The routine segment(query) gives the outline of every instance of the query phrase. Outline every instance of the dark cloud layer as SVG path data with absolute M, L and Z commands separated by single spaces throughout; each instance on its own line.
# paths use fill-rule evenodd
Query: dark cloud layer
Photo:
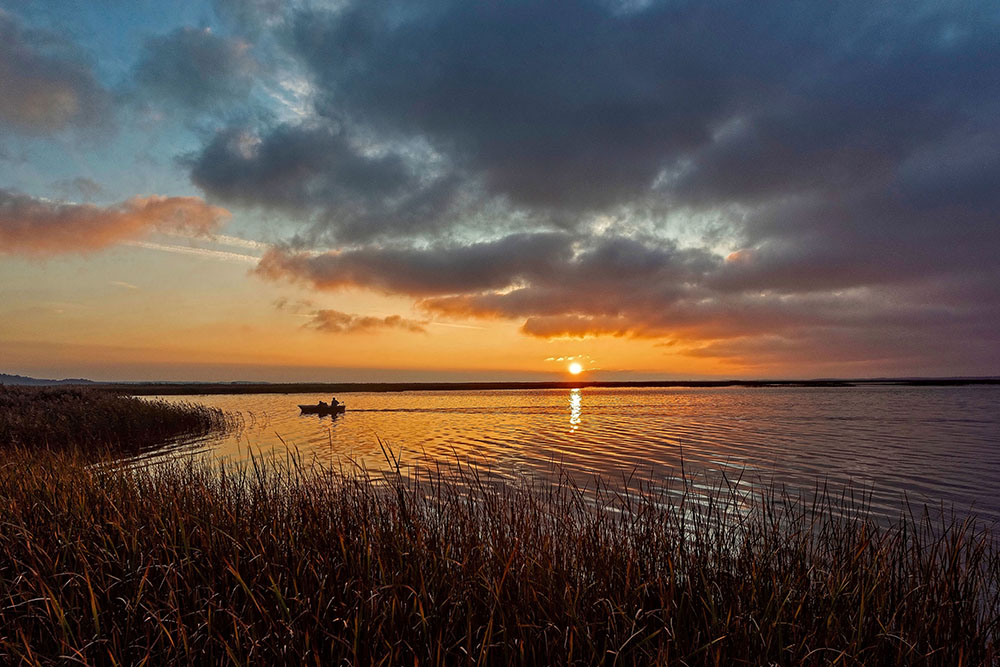
M 558 265 L 571 254 L 568 236 L 562 234 L 541 233 L 509 236 L 499 241 L 465 245 L 445 244 L 429 249 L 369 247 L 319 254 L 275 248 L 266 253 L 255 272 L 267 278 L 289 278 L 303 281 L 322 289 L 335 289 L 345 287 L 361 287 L 387 293 L 407 294 L 413 296 L 430 296 L 463 291 L 502 290 L 517 280 L 529 279 L 558 270 Z
M 341 238 L 368 237 L 405 228 L 411 224 L 433 224 L 452 204 L 456 184 L 446 178 L 423 178 L 399 152 L 365 153 L 352 144 L 344 132 L 320 123 L 307 126 L 280 125 L 263 137 L 249 129 L 235 128 L 220 132 L 192 162 L 192 181 L 215 197 L 249 206 L 261 206 L 318 219 L 320 226 L 335 225 Z
M 564 232 L 509 236 L 501 240 L 470 245 L 444 245 L 420 249 L 363 248 L 318 254 L 282 249 L 270 250 L 255 271 L 269 279 L 288 278 L 303 281 L 319 289 L 362 288 L 417 297 L 422 308 L 442 315 L 525 319 L 525 333 L 545 337 L 611 334 L 639 337 L 726 338 L 789 331 L 808 326 L 862 327 L 875 322 L 888 326 L 928 326 L 950 321 L 969 324 L 969 309 L 920 305 L 920 294 L 908 301 L 898 292 L 895 300 L 878 290 L 863 287 L 846 296 L 822 292 L 777 295 L 769 292 L 720 289 L 735 260 L 724 260 L 702 250 L 682 249 L 668 242 L 654 246 L 624 237 L 605 237 L 585 245 Z
M 258 66 L 251 54 L 251 45 L 245 41 L 218 36 L 208 29 L 184 27 L 165 35 L 148 38 L 143 55 L 136 68 L 133 78 L 142 94 L 160 103 L 203 111 L 216 109 L 235 102 L 244 102 L 253 85 Z
M 934 341 L 956 341 L 951 357 L 972 368 L 998 340 L 1000 208 L 1000 11 L 986 3 L 839 3 L 653 2 L 627 6 L 582 0 L 487 2 L 367 0 L 328 10 L 297 11 L 283 21 L 285 43 L 310 73 L 318 102 L 313 116 L 299 124 L 220 132 L 192 162 L 193 182 L 218 199 L 291 213 L 305 222 L 296 244 L 269 252 L 257 270 L 262 276 L 296 278 L 327 289 L 355 286 L 414 296 L 435 313 L 519 319 L 528 335 L 620 335 L 700 341 L 699 354 L 727 357 L 757 354 L 768 340 L 774 353 L 790 360 L 830 339 L 830 359 L 906 360 L 936 352 Z M 725 234 L 699 238 L 697 219 L 713 218 Z M 305 245 L 349 244 L 334 252 L 315 252 Z M 895 353 L 876 341 L 901 341 Z
M 724 81 L 713 75 L 713 64 L 694 55 L 700 37 L 690 18 L 660 11 L 620 16 L 592 2 L 429 3 L 414 11 L 394 2 L 355 3 L 339 13 L 302 13 L 295 23 L 295 43 L 328 94 L 326 113 L 352 115 L 385 132 L 424 136 L 465 169 L 484 176 L 492 189 L 530 206 L 582 209 L 627 201 L 646 192 L 668 155 L 696 146 L 707 138 L 712 123 L 720 120 L 725 100 Z
M 11 16 L 0 9 L 0 128 L 4 125 L 15 130 L 32 134 L 49 133 L 71 127 L 96 127 L 106 123 L 112 108 L 110 95 L 96 80 L 86 60 L 78 50 L 57 36 L 50 33 L 25 29 Z

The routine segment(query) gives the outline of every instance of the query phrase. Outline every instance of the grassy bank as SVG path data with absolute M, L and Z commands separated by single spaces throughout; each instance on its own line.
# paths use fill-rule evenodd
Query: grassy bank
M 261 466 L 225 471 L 187 464 L 124 472 L 89 468 L 66 455 L 12 456 L 0 470 L 0 662 L 46 664 L 73 660 L 82 664 L 426 664 L 453 663 L 586 664 L 989 664 L 997 658 L 1000 558 L 994 538 L 969 523 L 944 526 L 908 516 L 887 529 L 842 496 L 805 505 L 778 493 L 753 501 L 719 490 L 707 504 L 658 493 L 625 498 L 609 493 L 579 493 L 569 485 L 543 491 L 484 482 L 471 473 L 460 483 L 383 481 L 329 471 Z
M 0 385 L 0 447 L 80 449 L 96 453 L 106 451 L 120 452 L 140 450 L 181 435 L 194 435 L 232 426 L 232 418 L 219 410 L 194 404 L 172 404 L 110 393 L 91 388 L 69 387 L 38 388 Z

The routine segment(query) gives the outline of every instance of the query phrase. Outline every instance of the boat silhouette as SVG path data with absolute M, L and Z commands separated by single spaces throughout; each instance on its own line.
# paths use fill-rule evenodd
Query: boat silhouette
M 342 403 L 335 405 L 329 405 L 323 402 L 316 405 L 298 405 L 301 411 L 301 414 L 317 414 L 321 415 L 342 413 L 346 411 L 346 406 Z

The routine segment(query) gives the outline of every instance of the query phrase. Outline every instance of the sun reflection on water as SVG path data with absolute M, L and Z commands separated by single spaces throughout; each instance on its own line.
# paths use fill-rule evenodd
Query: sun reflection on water
M 580 389 L 576 388 L 577 389 L 571 389 L 569 398 L 570 410 L 570 418 L 569 422 L 571 427 L 571 431 L 576 431 L 581 422 L 582 406 L 582 401 Z

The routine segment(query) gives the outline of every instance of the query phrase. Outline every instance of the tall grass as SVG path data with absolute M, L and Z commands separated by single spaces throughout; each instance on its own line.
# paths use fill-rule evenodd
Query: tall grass
M 25 387 L 0 385 L 0 447 L 80 449 L 95 453 L 131 451 L 149 447 L 174 437 L 187 434 L 194 435 L 232 426 L 233 418 L 219 410 L 195 404 L 174 404 L 114 394 L 94 389 L 74 387 Z
M 542 489 L 520 483 L 496 483 L 467 469 L 464 478 L 373 478 L 366 474 L 291 463 L 219 468 L 188 462 L 127 471 L 90 467 L 64 453 L 28 457 L 14 453 L 0 469 L 0 661 L 12 664 L 494 664 L 832 664 L 983 665 L 998 660 L 1000 557 L 994 537 L 973 522 L 934 522 L 926 515 L 904 515 L 892 526 L 881 525 L 848 495 L 819 494 L 807 503 L 773 488 L 761 498 L 725 488 L 696 496 L 654 490 L 623 496 L 601 487 L 584 493 L 569 483 Z

